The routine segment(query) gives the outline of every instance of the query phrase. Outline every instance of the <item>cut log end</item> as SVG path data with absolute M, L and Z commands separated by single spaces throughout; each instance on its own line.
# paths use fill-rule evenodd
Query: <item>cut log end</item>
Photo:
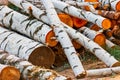
M 72 16 L 73 22 L 73 24 L 75 28 L 80 28 L 87 24 L 87 21 L 79 18 L 73 17 Z
M 79 49 L 83 46 L 74 40 L 72 40 L 72 43 L 75 48 L 75 49 Z
M 58 16 L 61 21 L 71 27 L 73 27 L 73 22 L 71 17 L 67 14 L 63 13 L 59 13 Z
M 4 68 L 1 72 L 0 76 L 0 80 L 19 80 L 20 78 L 20 74 L 19 70 L 13 67 L 8 66 Z
M 99 34 L 95 36 L 94 41 L 101 46 L 104 46 L 105 45 L 105 41 L 106 39 L 104 35 L 100 33 Z
M 120 11 L 120 1 L 119 1 L 116 6 L 116 11 Z
M 86 71 L 84 72 L 83 73 L 76 76 L 77 79 L 84 78 L 86 77 L 87 73 Z
M 116 62 L 116 63 L 111 66 L 114 67 L 120 66 L 120 62 Z
M 104 30 L 109 29 L 111 26 L 111 21 L 108 19 L 104 19 L 102 23 L 102 26 Z
M 93 25 L 89 28 L 96 31 L 99 31 L 100 30 L 100 26 L 99 28 L 96 24 Z
M 46 43 L 48 43 L 48 46 L 53 47 L 57 45 L 58 41 L 57 40 L 52 38 L 53 37 L 55 37 L 55 35 L 53 31 L 50 31 L 47 35 L 46 39 Z
M 53 64 L 55 60 L 55 56 L 53 52 L 50 48 L 45 46 L 41 46 L 41 47 L 36 48 L 32 53 L 29 58 L 28 61 L 30 61 L 33 65 L 42 66 L 40 67 L 50 68 Z

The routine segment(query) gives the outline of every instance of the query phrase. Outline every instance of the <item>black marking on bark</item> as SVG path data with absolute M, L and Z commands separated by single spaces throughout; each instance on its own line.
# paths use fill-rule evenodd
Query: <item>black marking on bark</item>
M 99 19 L 95 19 L 95 23 L 97 23 L 97 20 Z
M 61 30 L 57 33 L 61 33 L 65 31 Z
M 21 39 L 16 42 L 17 43 L 18 43 L 23 40 Z
M 69 49 L 71 47 L 63 47 L 63 49 Z
M 89 38 L 88 42 L 92 41 L 90 40 Z
M 84 15 L 83 11 L 80 11 L 80 14 L 86 19 L 85 15 Z
M 6 6 L 2 6 L 0 9 L 0 12 L 4 7 Z
M 94 48 L 93 50 L 94 54 L 96 50 L 100 50 L 100 48 Z
M 63 8 L 63 12 L 64 11 L 69 13 L 69 8 L 70 6 L 68 4 L 67 6 Z
M 13 23 L 13 19 L 12 18 L 14 14 L 12 14 L 9 22 L 10 22 L 9 29 L 13 29 L 11 28 Z
M 38 45 L 40 44 L 36 44 L 36 45 L 32 47 L 27 50 L 26 50 L 25 54 L 30 50 L 34 48 Z
M 75 33 L 79 33 L 78 29 L 77 31 L 76 29 Z
M 28 28 L 30 23 L 32 20 L 29 20 L 29 21 L 26 26 L 25 29 L 26 31 L 27 29 Z
M 71 55 L 76 54 L 76 52 L 72 52 Z
M 22 45 L 20 45 L 18 49 L 18 50 L 17 54 L 18 53 L 17 55 L 19 58 L 20 50 L 22 47 Z
M 0 35 L 5 33 L 10 31 L 5 31 L 1 33 L 0 34 Z
M 37 19 L 33 19 L 35 20 L 33 21 L 28 25 L 30 26 L 35 23 L 38 22 Z
M 73 69 L 77 67 L 78 67 L 78 65 L 74 65 L 76 66 L 73 66 Z
M 47 14 L 45 10 L 40 16 L 39 14 L 39 19 L 42 20 L 41 17 L 43 16 L 47 16 L 45 15 Z
M 14 11 L 9 11 L 11 12 L 6 13 L 4 17 L 6 17 L 11 13 Z
M 30 37 L 33 38 L 33 35 L 30 29 Z
M 44 24 L 43 24 L 39 27 L 37 27 L 33 34 L 33 36 L 38 33 L 38 30 L 39 32 L 42 28 Z
M 1 43 L 0 46 L 1 48 L 2 43 L 6 40 L 7 40 L 8 37 L 14 33 L 11 33 L 5 37 Z
M 9 40 L 5 45 L 4 49 L 5 51 L 8 44 Z

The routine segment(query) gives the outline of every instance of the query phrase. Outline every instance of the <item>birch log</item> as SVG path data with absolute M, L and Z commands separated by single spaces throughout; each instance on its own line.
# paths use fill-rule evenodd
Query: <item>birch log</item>
M 81 10 L 82 9 L 78 9 L 63 2 L 55 0 L 52 0 L 52 1 L 54 4 L 55 8 L 60 9 L 62 11 L 66 12 L 66 13 L 71 15 L 72 16 L 73 16 L 86 20 L 98 25 L 100 27 L 104 29 L 107 29 L 111 27 L 111 23 L 109 19 L 104 18 L 98 15 L 96 15 L 90 12 Z M 31 0 L 26 0 L 29 1 Z
M 94 4 L 100 4 L 97 2 L 83 2 L 71 1 L 65 1 L 66 3 L 79 8 L 82 8 L 86 10 L 90 10 L 92 12 L 96 11 L 95 10 L 96 7 L 97 9 L 97 5 Z
M 101 7 L 103 7 L 107 5 L 109 6 L 107 7 L 116 11 L 120 11 L 120 0 L 99 0 L 97 1 L 101 2 Z
M 86 27 L 82 27 L 77 30 L 79 31 L 92 40 L 101 46 L 105 46 L 106 39 L 104 35 L 105 34 L 103 34 L 99 32 L 93 31 L 95 30 L 90 30 L 90 29 Z
M 20 78 L 20 74 L 19 70 L 14 67 L 6 65 L 0 64 L 0 80 L 19 80 Z
M 55 37 L 54 33 L 51 28 L 51 27 L 42 22 L 41 22 L 36 19 L 34 19 L 30 17 L 28 17 L 15 11 L 11 9 L 6 6 L 0 6 L 0 18 L 1 24 L 2 24 L 6 27 L 10 29 L 12 29 L 21 33 L 21 34 L 25 34 L 25 35 L 29 36 L 29 37 L 41 42 L 44 44 L 46 44 L 52 47 L 56 45 L 57 43 L 58 42 L 54 39 L 52 38 Z
M 57 15 L 57 12 L 55 10 L 51 0 L 41 0 L 46 10 L 49 21 L 50 19 L 51 25 L 52 27 L 53 25 L 53 28 L 58 40 L 60 43 L 62 47 L 63 48 L 69 62 L 73 70 L 75 75 L 77 78 L 84 77 L 85 77 L 86 73 L 82 65 L 82 64 L 77 55 L 77 52 L 75 50 L 75 48 L 74 48 L 72 43 L 67 33 L 65 32 L 64 27 L 59 18 Z
M 83 19 L 98 25 L 100 27 L 104 29 L 107 29 L 111 27 L 111 23 L 109 19 L 104 18 L 98 15 L 96 15 L 90 12 L 75 8 L 74 6 L 71 6 L 61 1 L 53 0 L 52 1 L 54 4 L 55 8 L 57 8 L 61 10 L 62 11 L 66 12 L 66 13 L 79 18 Z
M 22 36 L 18 34 L 8 30 L 4 28 L 0 27 L 0 48 L 9 52 L 10 53 L 15 55 L 19 57 L 27 60 L 31 62 L 32 64 L 37 65 L 44 66 L 48 68 L 49 67 L 52 65 L 53 65 L 55 58 L 53 51 L 49 48 L 42 44 L 38 42 L 35 42 L 35 41 Z
M 95 10 L 93 13 L 97 14 L 110 19 L 114 19 L 117 20 L 120 16 L 120 12 L 111 11 L 101 10 Z
M 120 72 L 120 67 L 113 67 L 109 68 L 105 68 L 99 69 L 87 70 L 87 76 L 100 76 L 113 75 L 111 74 L 115 73 L 119 74 Z
M 113 66 L 117 66 L 118 65 L 119 66 L 120 65 L 119 61 L 118 61 L 112 56 L 102 48 L 91 40 L 82 35 L 81 33 L 71 28 L 67 25 L 63 23 L 62 23 L 64 26 L 64 28 L 71 37 L 72 38 L 76 40 L 76 41 L 87 49 L 89 50 L 94 54 L 108 66 L 110 67 Z M 41 10 L 37 8 L 32 10 L 34 10 L 33 13 L 35 14 L 33 14 L 37 19 L 41 20 L 46 23 L 50 24 L 50 22 L 47 16 L 46 15 L 44 10 Z M 43 13 L 41 14 L 38 14 L 38 12 L 41 13 Z M 26 11 L 28 10 L 26 9 L 25 9 Z M 31 6 L 33 9 L 32 5 Z M 43 14 L 44 14 L 43 16 L 42 14 Z M 39 17 L 40 16 L 42 17 Z
M 95 24 L 94 24 L 90 22 L 88 22 L 85 26 L 91 29 L 92 30 L 99 31 L 101 28 Z
M 23 59 L 21 59 L 13 55 L 8 54 L 8 52 L 3 51 L 5 50 L 0 49 L 0 63 L 7 64 L 13 66 L 14 66 L 20 70 L 20 73 L 23 75 L 21 75 L 23 79 L 28 80 L 67 80 L 67 78 L 61 75 L 60 75 L 56 72 L 52 70 L 43 68 L 36 66 L 33 65 L 29 62 Z M 12 80 L 14 79 L 9 79 Z M 8 80 L 7 78 L 6 80 Z

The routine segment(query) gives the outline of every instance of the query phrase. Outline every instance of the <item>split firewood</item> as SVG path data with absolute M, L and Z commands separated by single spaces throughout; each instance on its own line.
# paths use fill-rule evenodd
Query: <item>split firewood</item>
M 11 9 L 6 6 L 0 6 L 0 16 L 1 16 L 0 18 L 1 24 L 10 29 L 12 29 L 19 32 L 20 33 L 30 37 L 31 38 L 41 42 L 47 45 L 52 47 L 56 45 L 57 43 L 56 39 L 55 38 L 54 39 L 55 35 L 53 31 L 50 26 L 46 25 L 45 23 L 41 22 L 36 19 L 29 17 L 26 16 L 15 11 Z
M 80 28 L 87 24 L 87 21 L 79 18 L 73 17 L 72 18 L 74 27 L 76 28 Z
M 83 28 L 79 28 L 78 31 L 79 31 L 92 40 L 101 46 L 105 46 L 106 40 L 106 39 L 105 35 L 99 32 L 93 31 L 95 30 L 90 30 L 90 29 L 86 27 L 81 27 Z
M 77 78 L 85 77 L 86 73 L 80 60 L 79 61 L 79 56 L 78 58 L 77 53 L 74 47 L 73 48 L 73 44 L 72 44 L 70 39 L 68 35 L 64 29 L 64 26 L 59 19 L 58 15 L 57 17 L 57 12 L 56 12 L 51 0 L 41 0 L 46 10 L 47 14 L 48 17 L 51 23 L 51 26 L 53 26 L 53 29 L 57 37 L 57 38 L 61 45 L 64 50 L 64 51 L 71 66 L 71 68 L 72 68 L 74 73 Z
M 55 56 L 53 52 L 50 48 L 46 46 L 41 43 L 37 42 L 26 37 L 24 37 L 14 32 L 8 30 L 4 28 L 0 27 L 0 48 L 9 52 L 10 53 L 15 55 L 19 57 L 27 60 L 31 62 L 32 64 L 37 65 L 43 66 L 48 68 L 53 65 L 55 58 Z
M 109 68 L 105 68 L 99 69 L 87 70 L 87 76 L 103 76 L 115 74 L 119 74 L 120 72 L 120 67 L 113 67 Z
M 9 65 L 14 66 L 20 70 L 20 73 L 23 75 L 21 75 L 23 79 L 21 80 L 70 80 L 72 79 L 67 79 L 67 78 L 61 75 L 60 75 L 56 72 L 52 70 L 43 68 L 38 66 L 35 66 L 29 62 L 23 59 L 21 59 L 13 55 L 8 54 L 8 52 L 3 51 L 5 50 L 0 49 L 0 63 L 1 63 Z M 7 80 L 19 80 L 17 79 L 4 79 Z M 11 73 L 7 72 L 3 74 L 7 74 L 8 73 L 9 74 Z M 5 77 L 6 75 L 3 76 Z M 4 80 L 3 78 L 2 80 Z
M 97 14 L 110 19 L 114 19 L 117 20 L 120 16 L 120 12 L 111 11 L 101 10 L 95 10 L 93 13 Z
M 110 9 L 117 11 L 120 11 L 120 0 L 99 0 L 97 1 L 101 3 L 100 7 L 101 5 L 102 8 L 107 7 L 105 8 L 109 10 Z
M 111 23 L 110 20 L 105 18 L 98 15 L 93 14 L 92 12 L 86 11 L 76 8 L 73 6 L 67 4 L 61 1 L 53 0 L 52 0 L 53 4 L 54 4 L 55 8 L 60 9 L 62 11 L 63 11 L 68 14 L 75 17 L 83 19 L 98 25 L 100 27 L 104 29 L 109 29 L 111 27 Z
M 20 73 L 18 69 L 12 66 L 11 66 L 0 64 L 0 80 L 19 80 L 20 78 Z
M 94 54 L 108 66 L 115 66 L 120 65 L 119 61 L 118 61 L 112 56 L 97 44 L 95 43 L 91 40 L 84 36 L 79 32 L 71 28 L 67 25 L 63 23 L 62 23 L 64 26 L 64 28 L 67 32 L 72 38 L 73 39 L 77 40 L 76 41 L 87 49 L 89 50 Z M 46 23 L 50 24 L 49 20 L 46 15 L 46 14 L 43 13 L 46 13 L 44 11 L 37 8 L 32 10 L 35 10 L 33 11 L 34 15 L 37 19 L 41 20 Z M 43 14 L 45 14 L 40 16 L 42 17 L 39 18 L 40 14 L 38 15 L 37 16 L 37 12 L 41 13 Z M 30 6 L 33 7 L 33 5 Z M 28 10 L 26 9 L 25 9 L 26 11 Z M 36 16 L 35 14 L 36 12 Z M 36 10 L 38 11 L 35 11 Z
M 71 17 L 72 16 L 67 15 L 69 14 L 62 13 L 58 13 L 58 16 L 60 20 L 66 24 L 71 27 L 73 27 L 73 21 Z

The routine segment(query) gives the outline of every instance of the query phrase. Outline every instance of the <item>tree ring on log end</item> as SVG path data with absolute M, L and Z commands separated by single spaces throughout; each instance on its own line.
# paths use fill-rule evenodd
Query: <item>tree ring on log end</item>
M 86 71 L 76 76 L 77 80 L 78 79 L 86 77 L 87 73 Z
M 119 1 L 116 5 L 116 11 L 120 11 L 120 3 Z
M 111 21 L 108 19 L 104 19 L 102 23 L 102 26 L 104 30 L 109 29 L 111 26 Z
M 49 46 L 52 47 L 56 46 L 58 42 L 56 39 L 52 39 L 54 36 L 55 38 L 55 35 L 52 29 L 47 35 L 45 42 L 46 40 L 46 44 L 47 42 Z
M 3 68 L 0 74 L 0 80 L 19 80 L 20 78 L 20 74 L 19 70 L 15 68 L 10 66 L 5 66 L 7 67 Z
M 55 58 L 54 52 L 48 47 L 44 46 L 41 46 L 37 48 L 30 54 L 28 61 L 29 61 L 34 65 L 41 66 L 42 67 L 49 68 L 54 64 Z
M 120 62 L 116 62 L 116 63 L 111 66 L 114 67 L 120 66 Z
M 101 46 L 104 46 L 105 45 L 106 39 L 104 35 L 100 33 L 96 35 L 94 39 L 94 43 L 95 42 Z

